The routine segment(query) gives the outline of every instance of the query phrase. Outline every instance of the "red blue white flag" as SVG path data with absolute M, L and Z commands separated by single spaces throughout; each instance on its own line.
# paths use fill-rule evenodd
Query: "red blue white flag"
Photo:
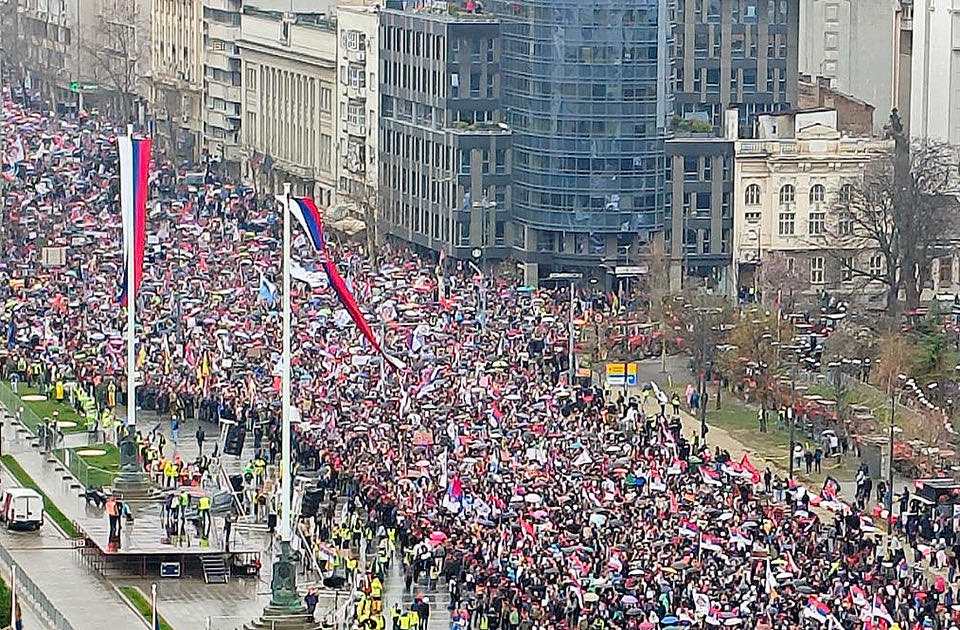
M 118 144 L 120 163 L 120 193 L 123 233 L 124 267 L 120 294 L 118 298 L 121 304 L 126 304 L 129 289 L 128 268 L 132 255 L 133 275 L 133 295 L 135 296 L 142 280 L 146 237 L 146 208 L 149 195 L 149 175 L 151 144 L 150 138 L 133 138 L 129 136 L 118 136 Z

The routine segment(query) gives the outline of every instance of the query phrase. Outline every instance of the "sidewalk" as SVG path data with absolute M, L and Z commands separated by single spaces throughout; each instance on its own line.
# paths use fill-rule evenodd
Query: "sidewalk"
M 32 540 L 26 536 L 20 537 L 26 543 L 18 548 L 7 547 L 14 560 L 59 610 L 76 630 L 101 630 L 107 620 L 117 628 L 134 629 L 149 625 L 124 603 L 120 596 L 103 577 L 80 563 L 71 541 L 62 538 L 48 518 L 42 536 L 33 539 L 34 549 L 25 545 Z M 15 428 L 20 424 L 7 419 L 0 434 L 4 454 L 11 454 L 57 507 L 71 520 L 86 515 L 85 503 L 63 478 L 70 473 L 59 463 L 50 463 L 25 440 L 15 438 Z M 94 509 L 91 515 L 102 515 L 101 511 Z M 13 481 L 7 477 L 4 482 Z

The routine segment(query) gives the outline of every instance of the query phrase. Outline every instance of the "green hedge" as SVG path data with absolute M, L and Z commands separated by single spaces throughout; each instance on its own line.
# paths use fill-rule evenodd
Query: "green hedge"
M 139 588 L 132 586 L 120 586 L 119 589 L 123 595 L 127 598 L 138 612 L 148 623 L 152 621 L 153 608 L 151 602 L 142 592 Z M 173 630 L 172 626 L 160 616 L 159 623 L 161 630 Z

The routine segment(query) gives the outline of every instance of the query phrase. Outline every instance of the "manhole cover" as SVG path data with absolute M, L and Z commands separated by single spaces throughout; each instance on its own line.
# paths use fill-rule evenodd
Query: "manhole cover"
M 101 449 L 82 449 L 75 451 L 77 455 L 85 457 L 102 456 L 106 454 L 106 451 Z
M 26 402 L 42 402 L 47 400 L 47 396 L 36 394 L 28 394 L 22 396 L 21 399 Z

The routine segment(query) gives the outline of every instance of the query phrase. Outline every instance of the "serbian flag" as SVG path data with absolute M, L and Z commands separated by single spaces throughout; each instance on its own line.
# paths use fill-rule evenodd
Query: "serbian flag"
M 324 251 L 323 265 L 329 280 L 330 285 L 333 289 L 341 303 L 348 312 L 354 322 L 377 353 L 381 354 L 390 365 L 397 369 L 402 369 L 404 366 L 403 362 L 396 358 L 391 356 L 384 351 L 361 311 L 353 295 L 349 290 L 336 265 Z
M 125 306 L 129 290 L 129 270 L 132 266 L 134 297 L 142 281 L 144 256 L 146 240 L 146 207 L 149 194 L 148 185 L 151 145 L 150 138 L 133 138 L 129 136 L 119 136 L 117 140 L 120 160 L 120 194 L 123 234 L 124 269 L 118 301 Z
M 815 619 L 823 623 L 831 616 L 831 610 L 828 605 L 815 596 L 811 595 L 808 600 L 803 612 L 803 616 Z
M 324 251 L 325 247 L 322 225 L 322 214 L 312 198 L 292 198 L 289 207 L 289 211 L 298 219 L 311 241 L 315 249 L 319 252 Z
M 679 528 L 679 535 L 690 538 L 697 538 L 700 532 L 699 526 L 696 523 L 684 520 L 681 524 Z
M 732 528 L 730 532 L 730 544 L 748 546 L 752 545 L 752 540 L 744 531 L 739 528 Z
M 708 466 L 701 466 L 700 471 L 703 480 L 707 485 L 723 486 L 719 472 Z

